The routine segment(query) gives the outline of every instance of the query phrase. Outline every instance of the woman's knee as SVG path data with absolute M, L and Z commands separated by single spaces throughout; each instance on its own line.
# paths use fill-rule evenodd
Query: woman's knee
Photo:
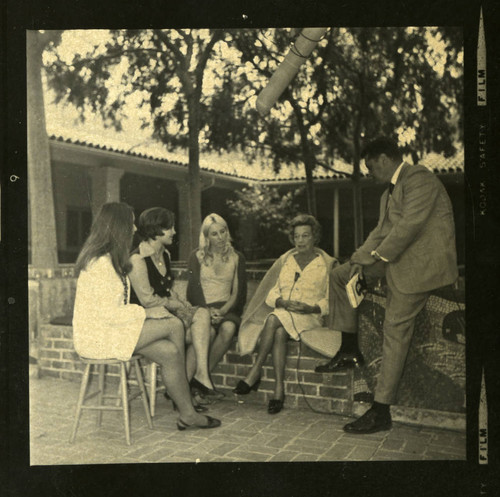
M 281 322 L 280 321 L 274 314 L 270 314 L 266 320 L 265 325 L 265 327 L 272 329 L 276 329 L 277 327 L 281 326 Z
M 285 329 L 281 326 L 280 326 L 276 329 L 275 334 L 276 339 L 280 341 L 281 342 L 287 341 L 289 336 Z
M 228 342 L 232 339 L 234 335 L 236 330 L 236 325 L 232 322 L 228 321 L 224 321 L 221 325 L 219 329 L 219 334 L 222 338 L 224 341 Z
M 163 366 L 173 363 L 181 357 L 180 352 L 175 344 L 167 340 L 161 340 L 156 343 L 156 351 L 158 355 L 160 360 L 156 362 L 159 362 Z
M 172 334 L 176 336 L 180 336 L 184 337 L 185 335 L 185 331 L 184 326 L 182 322 L 179 318 L 175 317 L 171 318 L 165 321 L 167 321 L 167 325 L 170 332 Z
M 193 323 L 197 323 L 208 324 L 210 323 L 210 313 L 208 309 L 206 308 L 201 307 L 196 310 L 196 311 L 193 317 Z

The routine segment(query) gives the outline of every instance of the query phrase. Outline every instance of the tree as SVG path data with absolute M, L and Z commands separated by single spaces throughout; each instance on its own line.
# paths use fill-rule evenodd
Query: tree
M 185 256 L 196 246 L 201 222 L 201 193 L 199 160 L 200 148 L 200 135 L 211 96 L 204 93 L 204 78 L 215 46 L 224 36 L 221 30 L 181 30 L 111 30 L 107 40 L 98 42 L 88 53 L 73 52 L 68 60 L 59 51 L 54 51 L 55 58 L 46 67 L 51 87 L 57 92 L 56 102 L 63 100 L 72 103 L 80 110 L 81 120 L 85 119 L 86 111 L 99 112 L 105 124 L 119 130 L 126 115 L 127 103 L 138 97 L 137 107 L 150 110 L 143 114 L 143 127 L 151 126 L 153 136 L 162 142 L 170 150 L 176 147 L 188 148 L 189 154 L 188 179 L 189 193 L 186 197 L 188 204 L 188 215 L 180 219 L 181 241 L 188 241 L 183 251 Z
M 321 61 L 324 44 L 320 43 L 312 56 L 301 69 L 284 93 L 281 100 L 265 119 L 259 121 L 255 110 L 248 111 L 245 117 L 252 123 L 248 136 L 264 156 L 271 156 L 274 170 L 279 170 L 281 163 L 294 163 L 301 161 L 304 165 L 308 210 L 313 216 L 317 214 L 316 200 L 313 182 L 313 171 L 319 163 L 317 155 L 321 148 L 316 136 L 327 107 L 325 75 Z M 256 94 L 261 91 L 278 66 L 282 57 L 293 38 L 288 30 L 272 29 L 264 32 L 260 30 L 240 30 L 231 32 L 236 47 L 241 51 L 241 61 L 250 70 L 247 74 L 246 80 Z
M 60 31 L 41 32 L 37 31 L 27 31 L 27 97 L 28 119 L 28 188 L 31 258 L 31 263 L 36 267 L 54 268 L 57 264 L 57 248 L 55 218 L 52 190 L 52 179 L 49 146 L 45 123 L 44 98 L 41 74 L 43 52 L 47 47 L 56 45 L 60 41 L 61 35 Z
M 305 168 L 310 213 L 315 213 L 313 170 L 318 167 L 333 168 L 337 157 L 353 165 L 352 176 L 356 247 L 363 240 L 361 193 L 361 151 L 364 141 L 381 134 L 392 136 L 408 151 L 416 157 L 430 151 L 452 155 L 455 151 L 455 143 L 462 140 L 462 110 L 460 103 L 463 90 L 462 75 L 463 50 L 460 31 L 452 28 L 331 28 L 279 100 L 265 122 L 259 121 L 255 110 L 247 108 L 249 90 L 233 94 L 234 103 L 227 108 L 238 108 L 239 102 L 244 102 L 244 121 L 250 125 L 243 129 L 248 143 L 252 144 L 265 156 L 271 156 L 274 168 L 279 169 L 281 163 L 303 161 Z M 286 30 L 241 30 L 231 32 L 235 45 L 242 53 L 241 59 L 247 70 L 245 80 L 252 93 L 257 94 L 267 82 L 286 51 L 291 38 Z M 217 141 L 224 142 L 221 135 Z
M 288 224 L 293 217 L 298 214 L 298 206 L 295 202 L 297 195 L 301 194 L 301 188 L 283 195 L 277 189 L 263 185 L 255 185 L 236 192 L 236 200 L 228 200 L 227 204 L 233 212 L 242 221 L 246 231 L 237 234 L 242 238 L 247 238 L 241 245 L 245 247 L 246 255 L 252 259 L 279 257 L 291 245 L 288 236 Z M 252 238 L 248 234 L 253 234 Z

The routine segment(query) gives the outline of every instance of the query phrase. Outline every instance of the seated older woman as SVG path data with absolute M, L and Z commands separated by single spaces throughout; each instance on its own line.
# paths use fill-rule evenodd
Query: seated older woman
M 170 262 L 170 255 L 166 247 L 171 245 L 175 234 L 174 221 L 174 214 L 169 210 L 158 207 L 153 207 L 140 214 L 137 233 L 142 240 L 138 247 L 132 254 L 130 260 L 132 267 L 130 278 L 132 285 L 131 302 L 139 303 L 146 308 L 157 306 L 162 306 L 183 322 L 186 333 L 186 341 L 193 345 L 186 350 L 186 371 L 192 387 L 199 387 L 205 395 L 216 395 L 210 376 L 208 365 L 208 357 L 210 342 L 210 315 L 208 309 L 203 307 L 194 307 L 181 299 L 173 288 L 173 278 Z
M 255 362 L 244 380 L 240 380 L 233 392 L 240 395 L 248 394 L 252 390 L 257 390 L 260 382 L 261 368 L 268 354 L 272 350 L 275 379 L 274 398 L 269 401 L 268 412 L 274 414 L 282 411 L 284 400 L 284 375 L 288 338 L 300 341 L 300 335 L 304 331 L 322 327 L 323 317 L 329 313 L 329 274 L 337 261 L 315 246 L 319 240 L 321 229 L 319 223 L 313 216 L 302 214 L 295 217 L 290 223 L 290 240 L 296 247 L 282 255 L 270 269 L 262 281 L 244 313 L 238 340 L 239 350 L 242 355 L 252 353 L 259 341 L 259 347 Z

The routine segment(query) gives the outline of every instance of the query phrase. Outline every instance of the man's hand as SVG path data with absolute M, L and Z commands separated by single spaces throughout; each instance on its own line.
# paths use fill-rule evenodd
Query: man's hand
M 363 266 L 360 264 L 355 263 L 351 265 L 349 276 L 349 280 L 350 279 L 356 274 L 360 274 L 362 277 L 363 273 Z
M 376 262 L 375 258 L 370 255 L 370 253 L 363 251 L 357 251 L 351 256 L 350 260 L 351 264 L 356 265 L 366 266 L 374 264 Z

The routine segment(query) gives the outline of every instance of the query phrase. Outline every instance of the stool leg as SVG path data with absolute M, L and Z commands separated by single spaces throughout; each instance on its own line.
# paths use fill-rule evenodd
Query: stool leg
M 103 405 L 104 384 L 105 374 L 105 364 L 101 364 L 97 366 L 99 371 L 98 382 L 98 386 L 99 392 L 97 401 L 99 406 Z M 97 427 L 101 427 L 102 415 L 102 410 L 98 410 L 97 415 Z
M 138 359 L 134 360 L 137 380 L 141 394 L 143 404 L 146 416 L 148 426 L 151 430 L 153 428 L 147 396 L 147 392 L 144 384 L 142 372 L 139 361 Z
M 149 392 L 150 406 L 151 416 L 153 417 L 155 416 L 156 396 L 157 373 L 157 365 L 155 362 L 151 362 L 150 366 L 150 383 L 149 387 L 150 393 Z
M 82 378 L 80 390 L 76 408 L 74 421 L 72 433 L 70 439 L 70 443 L 74 443 L 75 439 L 81 414 L 81 409 L 84 400 L 89 378 L 90 372 L 91 364 L 87 364 L 84 371 Z
M 118 407 L 120 405 L 121 399 L 121 394 L 123 385 L 121 380 L 120 380 L 118 385 L 117 394 L 116 406 Z M 130 370 L 130 366 L 131 366 L 129 362 L 127 362 L 125 368 L 126 366 L 126 372 L 127 376 Z M 128 381 L 126 384 L 126 388 L 128 389 Z
M 128 398 L 128 394 L 127 373 L 125 363 L 121 361 L 120 366 L 121 385 L 122 399 L 122 405 L 124 418 L 125 432 L 127 446 L 131 444 L 130 435 L 129 405 Z

